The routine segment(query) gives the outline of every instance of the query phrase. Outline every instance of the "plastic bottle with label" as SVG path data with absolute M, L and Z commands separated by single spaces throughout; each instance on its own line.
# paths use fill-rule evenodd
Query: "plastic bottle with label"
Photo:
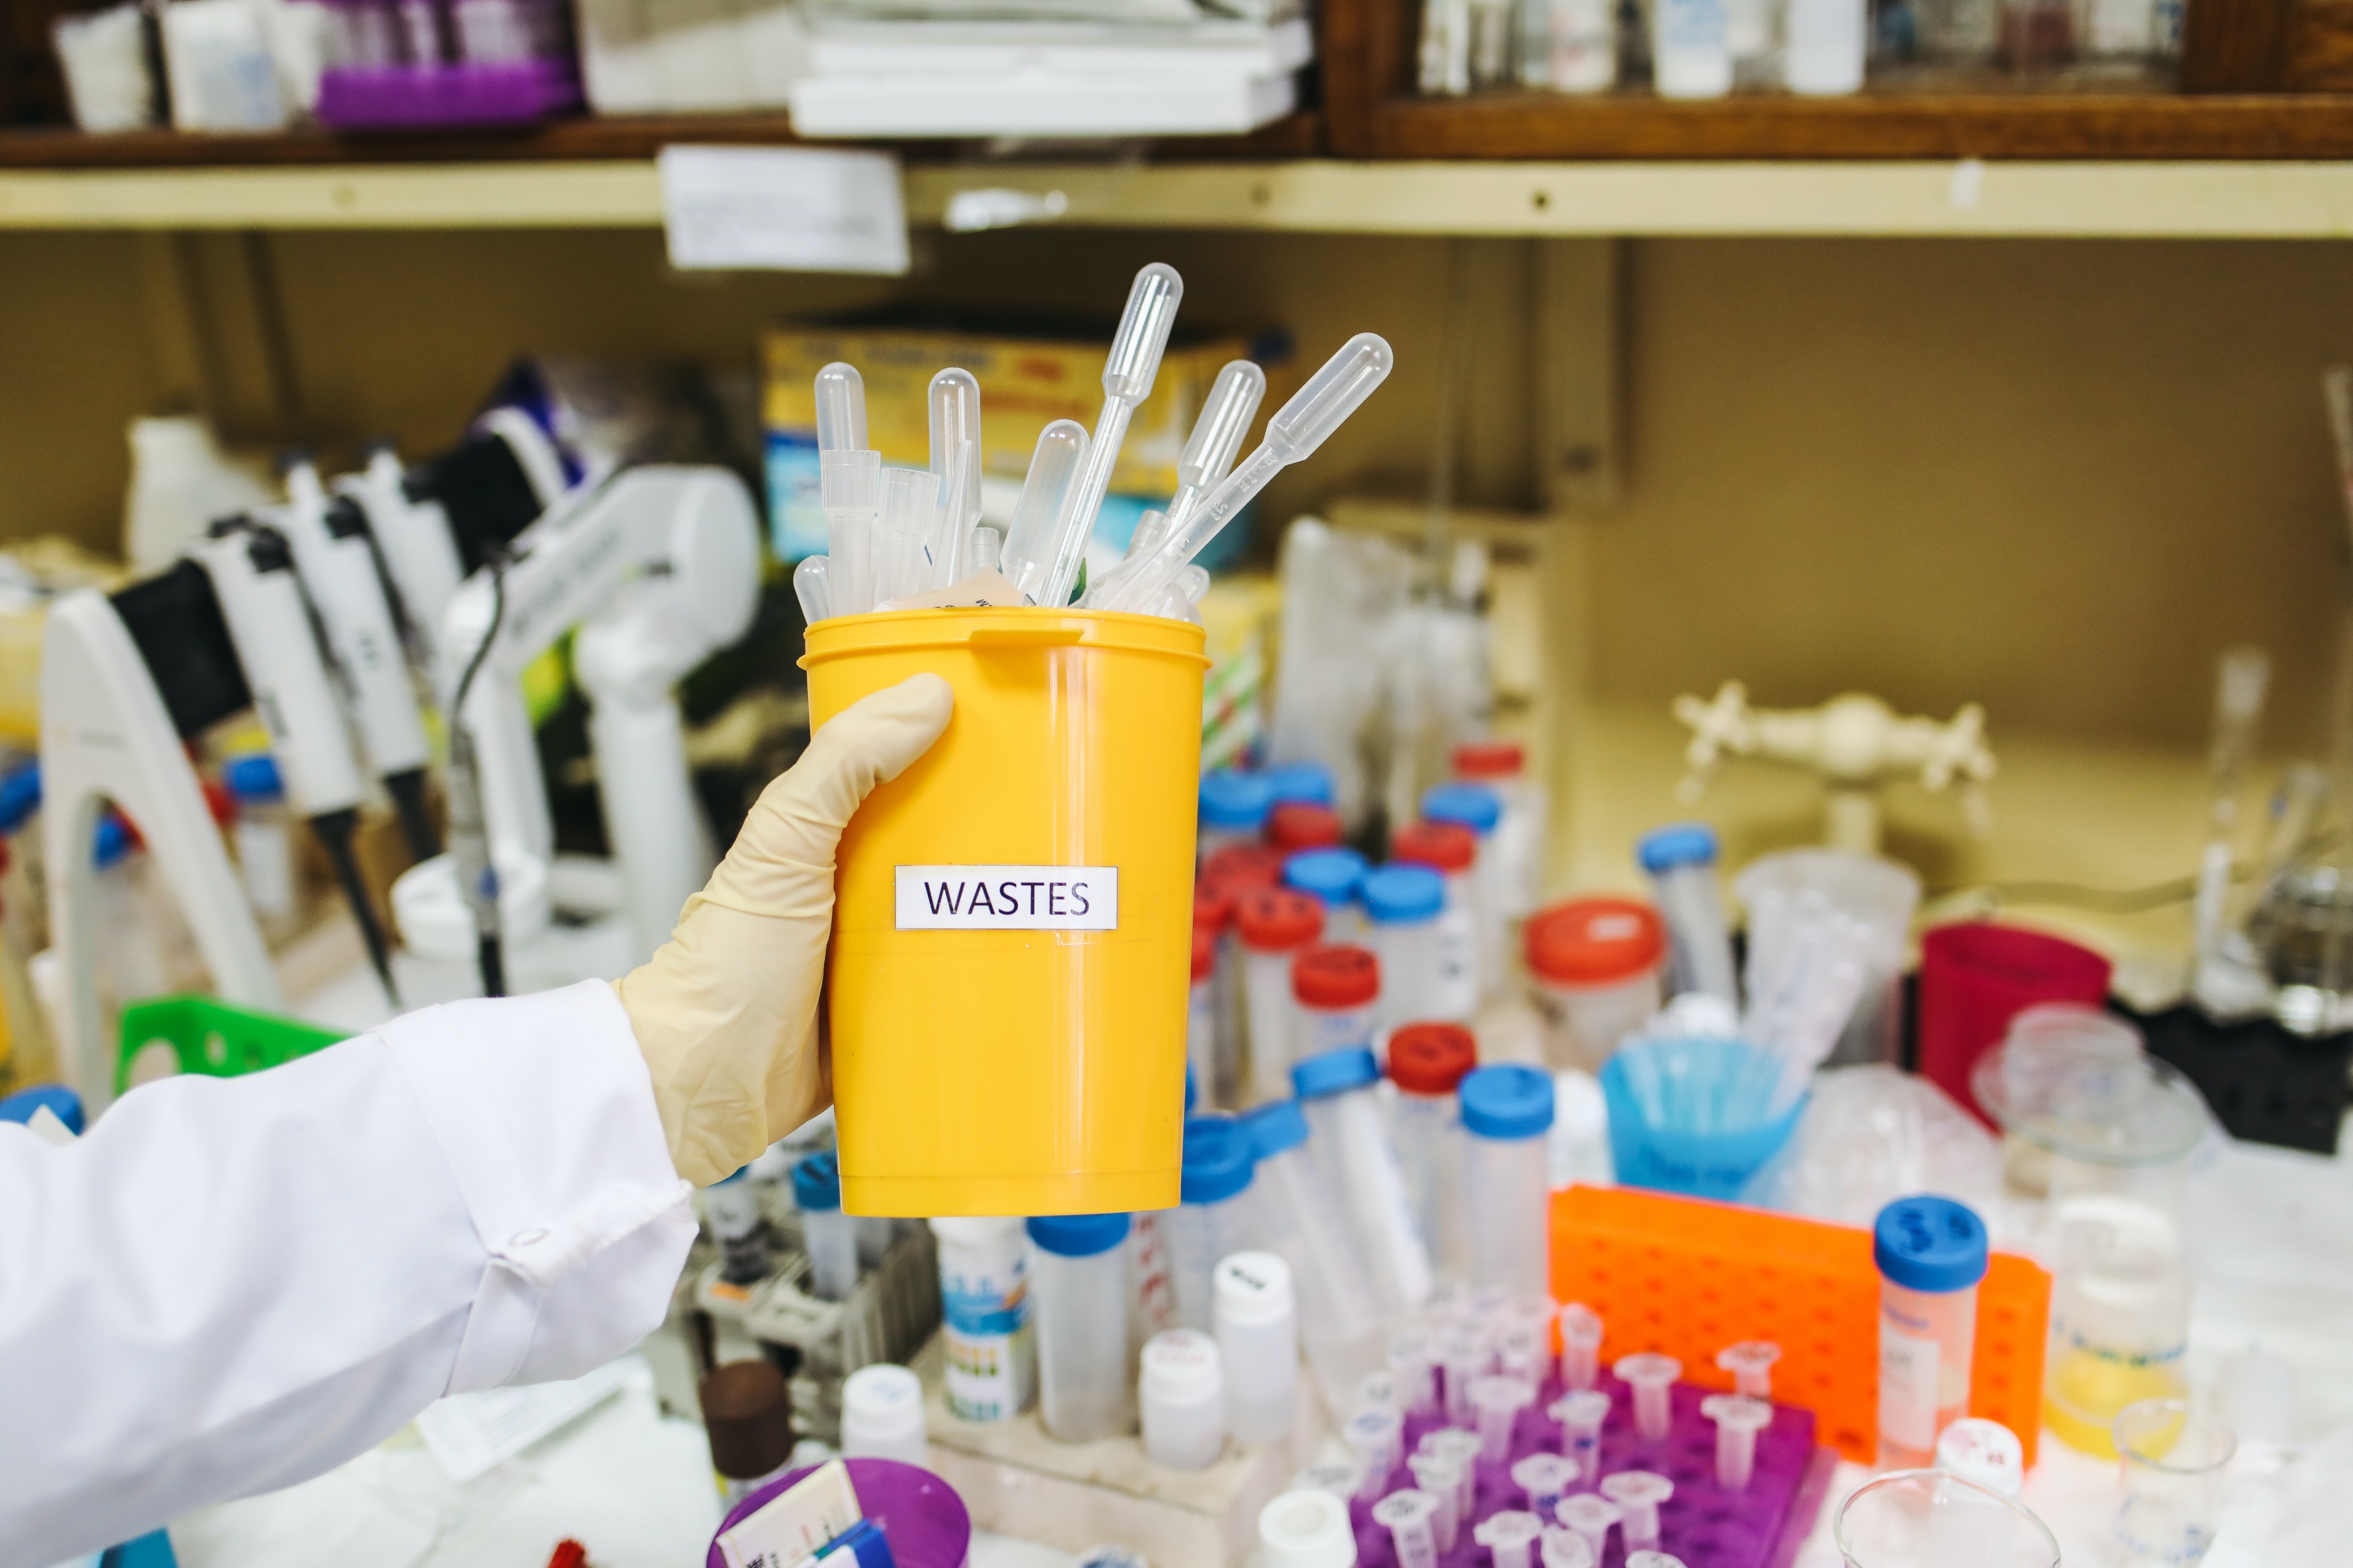
M 1980 1216 L 1961 1203 L 1931 1194 L 1897 1199 L 1882 1209 L 1873 1224 L 1874 1259 L 1882 1278 L 1878 1426 L 1881 1466 L 1889 1468 L 1926 1468 L 1935 1463 L 1937 1436 L 1952 1422 L 1967 1415 L 1978 1286 L 1989 1267 L 1989 1237 Z
M 1032 1246 L 1040 1412 L 1048 1436 L 1072 1444 L 1134 1432 L 1136 1419 L 1129 1352 L 1129 1319 L 1125 1247 L 1132 1217 L 1123 1213 L 1031 1217 L 1025 1227 Z
M 1274 796 L 1264 774 L 1219 769 L 1203 775 L 1199 787 L 1198 855 L 1204 863 L 1222 849 L 1234 846 L 1261 843 Z
M 1283 867 L 1283 885 L 1316 897 L 1325 908 L 1324 940 L 1336 943 L 1360 942 L 1365 932 L 1365 918 L 1361 900 L 1363 885 L 1369 868 L 1362 856 L 1344 847 L 1302 850 L 1288 857 Z
M 1398 829 L 1392 837 L 1392 863 L 1419 864 L 1439 871 L 1445 882 L 1446 900 L 1438 921 L 1438 969 L 1430 1016 L 1450 1019 L 1469 1019 L 1479 1003 L 1482 960 L 1478 950 L 1477 903 L 1474 879 L 1477 847 L 1476 834 L 1458 824 L 1424 821 Z
M 1324 927 L 1323 905 L 1311 896 L 1288 889 L 1267 889 L 1252 891 L 1238 900 L 1236 921 L 1241 946 L 1251 1100 L 1262 1101 L 1285 1097 L 1290 1093 L 1290 1068 L 1296 1058 L 1294 1037 L 1298 1029 L 1291 972 L 1294 959 L 1319 942 Z
M 945 1392 L 949 1411 L 961 1420 L 984 1424 L 1008 1420 L 1029 1406 L 1034 1389 L 1034 1350 L 1023 1221 L 1008 1216 L 934 1217 L 929 1223 L 936 1239 L 944 1321 L 943 1334 L 946 1352 Z
M 1173 1276 L 1176 1324 L 1203 1331 L 1212 1327 L 1214 1310 L 1212 1276 L 1219 1258 L 1257 1244 L 1253 1198 L 1255 1153 L 1249 1132 L 1236 1119 L 1223 1116 L 1203 1116 L 1187 1121 L 1184 1135 L 1180 1205 L 1160 1215 Z
M 1359 1254 L 1366 1261 L 1377 1305 L 1384 1313 L 1395 1314 L 1419 1307 L 1430 1293 L 1434 1281 L 1430 1258 L 1375 1091 L 1380 1075 L 1369 1047 L 1356 1046 L 1330 1051 L 1302 1060 L 1293 1069 L 1294 1085 L 1311 1130 L 1311 1146 L 1341 1194 Z
M 1479 942 L 1482 996 L 1499 991 L 1508 974 L 1507 906 L 1513 895 L 1514 875 L 1500 855 L 1497 835 L 1503 814 L 1502 801 L 1494 791 L 1476 783 L 1439 785 L 1425 793 L 1422 802 L 1423 818 L 1469 828 L 1476 837 L 1477 850 L 1470 892 Z
M 1440 1011 L 1441 920 L 1446 901 L 1443 875 L 1423 865 L 1399 864 L 1382 867 L 1366 877 L 1363 900 L 1369 922 L 1371 945 L 1379 958 L 1382 987 L 1378 1022 L 1385 1032 L 1422 1018 L 1461 1021 L 1470 1014 Z
M 1396 1144 L 1409 1198 L 1424 1236 L 1432 1246 L 1434 1266 L 1441 1276 L 1461 1277 L 1468 1265 L 1462 1226 L 1452 1221 L 1461 1213 L 1462 1131 L 1456 1089 L 1477 1065 L 1475 1039 L 1466 1027 L 1448 1022 L 1420 1022 L 1398 1029 L 1389 1039 L 1388 1074 L 1398 1092 L 1390 1112 Z
M 1159 1332 L 1146 1342 L 1142 1352 L 1138 1394 L 1143 1444 L 1147 1456 L 1156 1464 L 1181 1470 L 1198 1470 L 1215 1462 L 1224 1451 L 1226 1436 L 1224 1374 L 1219 1343 L 1206 1332 L 1180 1328 Z

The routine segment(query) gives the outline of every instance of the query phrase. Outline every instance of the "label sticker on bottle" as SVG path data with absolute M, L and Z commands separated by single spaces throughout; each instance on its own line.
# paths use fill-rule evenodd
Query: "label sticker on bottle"
M 1118 927 L 1118 870 L 1111 867 L 966 865 L 896 867 L 896 930 L 940 930 L 1109 931 Z
M 1905 1333 L 1883 1318 L 1881 1335 L 1879 1425 L 1882 1442 L 1921 1453 L 1933 1450 L 1936 1442 L 1940 1350 L 1936 1340 Z

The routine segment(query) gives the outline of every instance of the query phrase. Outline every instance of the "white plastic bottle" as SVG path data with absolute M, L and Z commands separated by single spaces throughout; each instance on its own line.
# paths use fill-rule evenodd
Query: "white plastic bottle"
M 884 1458 L 920 1467 L 927 1463 L 928 1451 L 922 1387 L 918 1376 L 906 1367 L 878 1362 L 854 1371 L 842 1382 L 841 1447 L 845 1458 Z
M 1338 1184 L 1359 1252 L 1367 1263 L 1377 1306 L 1387 1314 L 1417 1309 L 1430 1293 L 1434 1280 L 1430 1258 L 1375 1091 L 1380 1074 L 1368 1047 L 1354 1047 L 1324 1053 L 1303 1061 L 1293 1069 L 1294 1081 L 1320 1163 Z
M 1191 1470 L 1206 1468 L 1222 1455 L 1226 1440 L 1225 1392 L 1219 1345 L 1208 1334 L 1189 1329 L 1173 1329 L 1155 1335 L 1144 1346 L 1137 1390 L 1145 1452 L 1154 1462 L 1176 1469 Z
M 1034 1391 L 1035 1360 L 1024 1230 L 1021 1219 L 1007 1216 L 956 1216 L 929 1220 L 938 1246 L 946 1358 L 945 1390 L 949 1411 L 961 1420 L 984 1424 L 1009 1420 L 1029 1405 Z
M 1328 1406 L 1344 1410 L 1363 1376 L 1382 1367 L 1384 1356 L 1373 1297 L 1345 1215 L 1307 1149 L 1310 1130 L 1297 1100 L 1284 1099 L 1259 1108 L 1244 1119 L 1257 1155 L 1256 1183 L 1271 1247 L 1290 1264 L 1297 1297 L 1300 1341 Z
M 1242 951 L 1251 1100 L 1262 1101 L 1284 1098 L 1290 1093 L 1290 1068 L 1294 1059 L 1295 1009 L 1291 975 L 1293 959 L 1317 943 L 1324 928 L 1323 906 L 1312 896 L 1284 889 L 1249 892 L 1237 902 L 1236 921 Z
M 1267 1504 L 1258 1518 L 1261 1568 L 1354 1568 L 1359 1559 L 1346 1502 L 1328 1490 L 1310 1489 L 1282 1493 Z
M 1438 871 L 1445 882 L 1446 901 L 1440 917 L 1438 973 L 1430 1016 L 1448 1019 L 1467 1019 L 1474 1014 L 1480 999 L 1483 959 L 1479 952 L 1475 880 L 1477 840 L 1472 830 L 1452 823 L 1419 822 L 1400 829 L 1392 837 L 1391 864 L 1419 864 Z
M 1468 827 L 1476 837 L 1477 849 L 1470 896 L 1478 934 L 1482 996 L 1497 993 L 1508 974 L 1507 905 L 1512 894 L 1513 876 L 1500 854 L 1496 837 L 1502 819 L 1502 803 L 1495 792 L 1482 784 L 1456 784 L 1436 786 L 1423 795 L 1422 809 L 1424 819 Z
M 1844 95 L 1860 91 L 1864 77 L 1867 30 L 1866 0 L 1787 0 L 1784 25 L 1784 78 L 1792 93 L 1812 96 Z
M 1724 96 L 1730 91 L 1733 76 L 1726 0 L 1656 0 L 1652 9 L 1652 52 L 1654 86 L 1662 98 L 1694 99 Z
M 1377 1033 L 1382 978 L 1380 963 L 1369 948 L 1318 945 L 1297 954 L 1291 966 L 1294 1027 L 1293 1061 L 1295 1065 L 1335 1050 L 1373 1047 Z
M 858 1279 L 857 1221 L 842 1213 L 838 1156 L 828 1151 L 805 1157 L 793 1167 L 792 1184 L 795 1202 L 801 1216 L 805 1249 L 810 1261 L 809 1294 L 827 1301 L 847 1300 Z
M 1249 1132 L 1237 1121 L 1221 1115 L 1189 1120 L 1184 1134 L 1179 1206 L 1160 1215 L 1173 1275 L 1176 1325 L 1204 1331 L 1212 1327 L 1214 1305 L 1212 1274 L 1219 1258 L 1255 1245 L 1257 1226 L 1252 1224 L 1255 1156 Z
M 1470 1277 L 1474 1287 L 1498 1287 L 1518 1296 L 1547 1297 L 1549 1289 L 1546 1136 L 1554 1118 L 1553 1081 L 1548 1073 L 1522 1064 L 1501 1064 L 1477 1068 L 1462 1079 L 1458 1092 L 1463 1129 L 1462 1224 L 1468 1241 Z
M 1418 1019 L 1445 1018 L 1459 1021 L 1470 1015 L 1440 1012 L 1441 920 L 1446 900 L 1443 875 L 1426 866 L 1400 864 L 1383 867 L 1366 877 L 1363 894 L 1372 948 L 1378 957 L 1381 989 L 1377 1018 L 1384 1033 Z
M 1390 1110 L 1395 1141 L 1409 1198 L 1440 1277 L 1461 1278 L 1468 1267 L 1463 1227 L 1455 1218 L 1461 1209 L 1462 1138 L 1457 1089 L 1476 1065 L 1476 1044 L 1470 1031 L 1458 1024 L 1430 1022 L 1409 1024 L 1389 1037 L 1388 1075 L 1398 1092 Z
M 1129 1316 L 1124 1246 L 1132 1224 L 1128 1214 L 1032 1217 L 1025 1226 L 1032 1247 L 1031 1283 L 1037 1330 L 1040 1412 L 1047 1433 L 1060 1442 L 1082 1442 L 1131 1432 L 1136 1425 L 1128 1353 Z
M 1296 1421 L 1299 1351 L 1297 1308 L 1291 1268 L 1282 1257 L 1269 1251 L 1239 1251 L 1219 1260 L 1212 1272 L 1214 1332 L 1223 1359 L 1227 1426 L 1237 1442 L 1260 1445 L 1289 1436 Z

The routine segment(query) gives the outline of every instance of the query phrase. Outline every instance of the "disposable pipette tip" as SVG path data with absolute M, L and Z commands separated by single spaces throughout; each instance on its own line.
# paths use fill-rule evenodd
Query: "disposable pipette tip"
M 1743 1394 L 1716 1394 L 1702 1400 L 1701 1414 L 1716 1424 L 1715 1471 L 1718 1485 L 1727 1490 L 1744 1490 L 1753 1475 L 1757 1435 L 1772 1421 L 1772 1407 L 1767 1402 Z
M 1771 1396 L 1771 1369 L 1781 1357 L 1781 1348 L 1777 1342 L 1765 1341 L 1747 1341 L 1730 1345 L 1718 1352 L 1715 1361 L 1718 1369 L 1733 1373 L 1736 1394 L 1768 1402 Z
M 1473 1542 L 1490 1549 L 1494 1568 L 1528 1568 L 1531 1550 L 1543 1531 L 1543 1521 L 1535 1513 L 1505 1510 L 1493 1514 L 1472 1529 Z
M 1632 1389 L 1637 1435 L 1648 1441 L 1660 1441 L 1667 1436 L 1672 1421 L 1671 1387 L 1683 1372 L 1681 1362 L 1672 1357 L 1643 1352 L 1620 1358 L 1613 1365 L 1613 1373 Z

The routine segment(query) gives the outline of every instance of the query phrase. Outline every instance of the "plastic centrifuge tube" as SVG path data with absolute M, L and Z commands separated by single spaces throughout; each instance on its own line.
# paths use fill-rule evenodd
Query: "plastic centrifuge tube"
M 941 585 L 958 581 L 971 570 L 967 558 L 970 531 L 981 517 L 981 484 L 983 465 L 980 389 L 976 379 L 966 370 L 954 367 L 939 371 L 928 386 L 930 468 L 942 478 L 944 490 L 942 514 L 952 521 L 952 559 L 936 564 L 954 573 Z M 957 472 L 955 461 L 960 449 L 969 447 L 959 483 L 949 482 Z
M 1458 1322 L 1445 1331 L 1438 1342 L 1438 1360 L 1445 1373 L 1444 1404 L 1445 1417 L 1452 1424 L 1468 1426 L 1475 1415 L 1469 1396 L 1472 1382 L 1486 1373 L 1493 1364 L 1491 1352 L 1482 1333 L 1472 1324 Z
M 1597 1565 L 1602 1561 L 1609 1531 L 1620 1520 L 1620 1510 L 1617 1505 L 1601 1496 L 1591 1493 L 1579 1493 L 1562 1500 L 1556 1507 L 1556 1520 L 1584 1542 Z
M 1438 1550 L 1442 1553 L 1454 1550 L 1462 1521 L 1460 1499 L 1462 1474 L 1461 1463 L 1451 1456 L 1436 1453 L 1416 1453 L 1405 1461 L 1414 1479 L 1415 1489 L 1433 1499 L 1437 1506 L 1430 1521 Z
M 1553 1519 L 1556 1504 L 1578 1478 L 1580 1471 L 1577 1462 L 1561 1455 L 1541 1451 L 1525 1456 L 1514 1463 L 1509 1471 L 1512 1481 L 1525 1492 L 1529 1510 L 1542 1519 Z
M 875 604 L 872 552 L 881 488 L 881 458 L 876 451 L 860 449 L 820 451 L 821 503 L 827 519 L 829 601 L 833 614 L 842 616 L 870 613 Z
M 1359 1382 L 1356 1391 L 1357 1409 L 1377 1409 L 1401 1412 L 1396 1381 L 1389 1372 L 1384 1370 L 1366 1373 Z
M 1686 1568 L 1683 1560 L 1669 1553 L 1654 1550 L 1641 1550 L 1630 1552 L 1626 1559 L 1625 1568 Z
M 1612 1398 L 1606 1393 L 1595 1389 L 1571 1390 L 1546 1411 L 1562 1426 L 1562 1453 L 1579 1467 L 1580 1474 L 1588 1485 L 1593 1479 L 1599 1457 L 1600 1428 L 1609 1411 Z
M 1342 1436 L 1356 1459 L 1359 1472 L 1359 1497 L 1369 1499 L 1379 1497 L 1398 1463 L 1402 1448 L 1403 1420 L 1392 1410 L 1362 1410 L 1344 1424 Z
M 1035 604 L 1045 603 L 1025 585 L 1024 578 L 1038 579 L 1049 568 L 1058 519 L 1090 444 L 1085 428 L 1074 420 L 1058 419 L 1048 424 L 1039 434 L 1004 545 L 999 570 Z
M 1546 1527 L 1539 1539 L 1539 1551 L 1543 1568 L 1599 1568 L 1599 1558 L 1587 1540 L 1566 1527 L 1554 1525 Z
M 1166 510 L 1161 535 L 1184 524 L 1209 488 L 1226 477 L 1240 449 L 1266 388 L 1265 375 L 1259 366 L 1250 361 L 1235 360 L 1222 366 L 1214 381 L 1177 463 L 1178 486 Z
M 1181 527 L 1172 527 L 1166 539 L 1148 556 L 1130 560 L 1105 575 L 1100 592 L 1092 590 L 1087 597 L 1092 607 L 1131 611 L 1155 602 L 1177 573 L 1284 467 L 1312 454 L 1382 384 L 1393 365 L 1393 351 L 1378 334 L 1363 333 L 1348 341 L 1269 421 L 1260 447 L 1208 493 Z
M 1745 1490 L 1753 1474 L 1757 1433 L 1771 1424 L 1773 1407 L 1764 1400 L 1738 1394 L 1711 1395 L 1702 1400 L 1699 1411 L 1716 1425 L 1715 1474 L 1718 1486 L 1728 1491 Z
M 1611 1370 L 1631 1388 L 1637 1434 L 1645 1441 L 1662 1441 L 1668 1434 L 1672 1420 L 1670 1390 L 1683 1371 L 1681 1361 L 1662 1354 L 1642 1352 L 1618 1358 Z
M 1495 1340 L 1495 1352 L 1499 1366 L 1505 1374 L 1526 1379 L 1533 1384 L 1541 1381 L 1545 1372 L 1546 1348 L 1541 1331 L 1525 1323 L 1519 1323 L 1506 1328 Z
M 1426 1434 L 1418 1446 L 1420 1451 L 1451 1460 L 1457 1468 L 1457 1516 L 1467 1522 L 1476 1510 L 1476 1468 L 1484 1446 L 1477 1433 L 1455 1427 L 1446 1427 Z
M 1532 1549 L 1543 1531 L 1543 1521 L 1535 1513 L 1506 1510 L 1498 1511 L 1475 1526 L 1472 1532 L 1473 1542 L 1489 1548 L 1494 1568 L 1529 1568 Z
M 1715 1361 L 1717 1368 L 1734 1374 L 1736 1393 L 1758 1400 L 1769 1401 L 1771 1397 L 1771 1369 L 1781 1357 L 1781 1348 L 1777 1342 L 1758 1340 L 1737 1342 L 1719 1352 Z
M 846 362 L 834 362 L 824 366 L 815 376 L 816 430 L 819 452 L 864 450 L 868 445 L 865 396 L 860 372 Z
M 1572 1391 L 1593 1388 L 1599 1373 L 1598 1352 L 1605 1331 L 1602 1319 L 1585 1304 L 1572 1302 L 1561 1307 L 1557 1321 L 1561 1340 L 1560 1370 L 1564 1386 Z
M 1481 1443 L 1481 1460 L 1493 1465 L 1504 1462 L 1509 1457 L 1514 1426 L 1520 1412 L 1534 1404 L 1537 1386 L 1527 1378 L 1505 1374 L 1488 1374 L 1472 1379 L 1469 1392 L 1475 1414 Z
M 1433 1362 L 1434 1347 L 1430 1332 L 1421 1328 L 1408 1328 L 1391 1335 L 1387 1352 L 1387 1363 L 1402 1412 L 1409 1415 L 1427 1415 L 1438 1408 Z
M 1076 479 L 1065 497 L 1054 525 L 1051 547 L 1041 561 L 1020 563 L 1023 574 L 1014 580 L 1024 594 L 1039 604 L 1059 605 L 1067 603 L 1076 582 L 1085 549 L 1134 408 L 1150 395 L 1181 298 L 1183 284 L 1174 268 L 1153 262 L 1137 273 L 1103 372 L 1104 401 Z M 1155 592 L 1166 584 L 1165 576 L 1155 584 Z
M 1630 1552 L 1657 1549 L 1661 1539 L 1659 1507 L 1672 1498 L 1674 1489 L 1672 1479 L 1651 1471 L 1627 1470 L 1601 1478 L 1598 1485 L 1602 1497 L 1621 1510 L 1621 1531 L 1624 1547 Z
M 1409 1489 L 1393 1492 L 1373 1503 L 1371 1520 L 1391 1532 L 1398 1568 L 1435 1568 L 1438 1552 L 1433 1519 L 1439 1506 L 1437 1500 L 1419 1490 Z
M 804 614 L 805 625 L 812 626 L 828 617 L 830 611 L 828 588 L 829 561 L 826 555 L 812 555 L 802 560 L 793 570 L 793 586 Z
M 926 471 L 893 468 L 882 473 L 882 500 L 874 537 L 872 561 L 874 602 L 877 605 L 924 591 L 930 583 L 926 550 L 940 487 L 937 476 Z

